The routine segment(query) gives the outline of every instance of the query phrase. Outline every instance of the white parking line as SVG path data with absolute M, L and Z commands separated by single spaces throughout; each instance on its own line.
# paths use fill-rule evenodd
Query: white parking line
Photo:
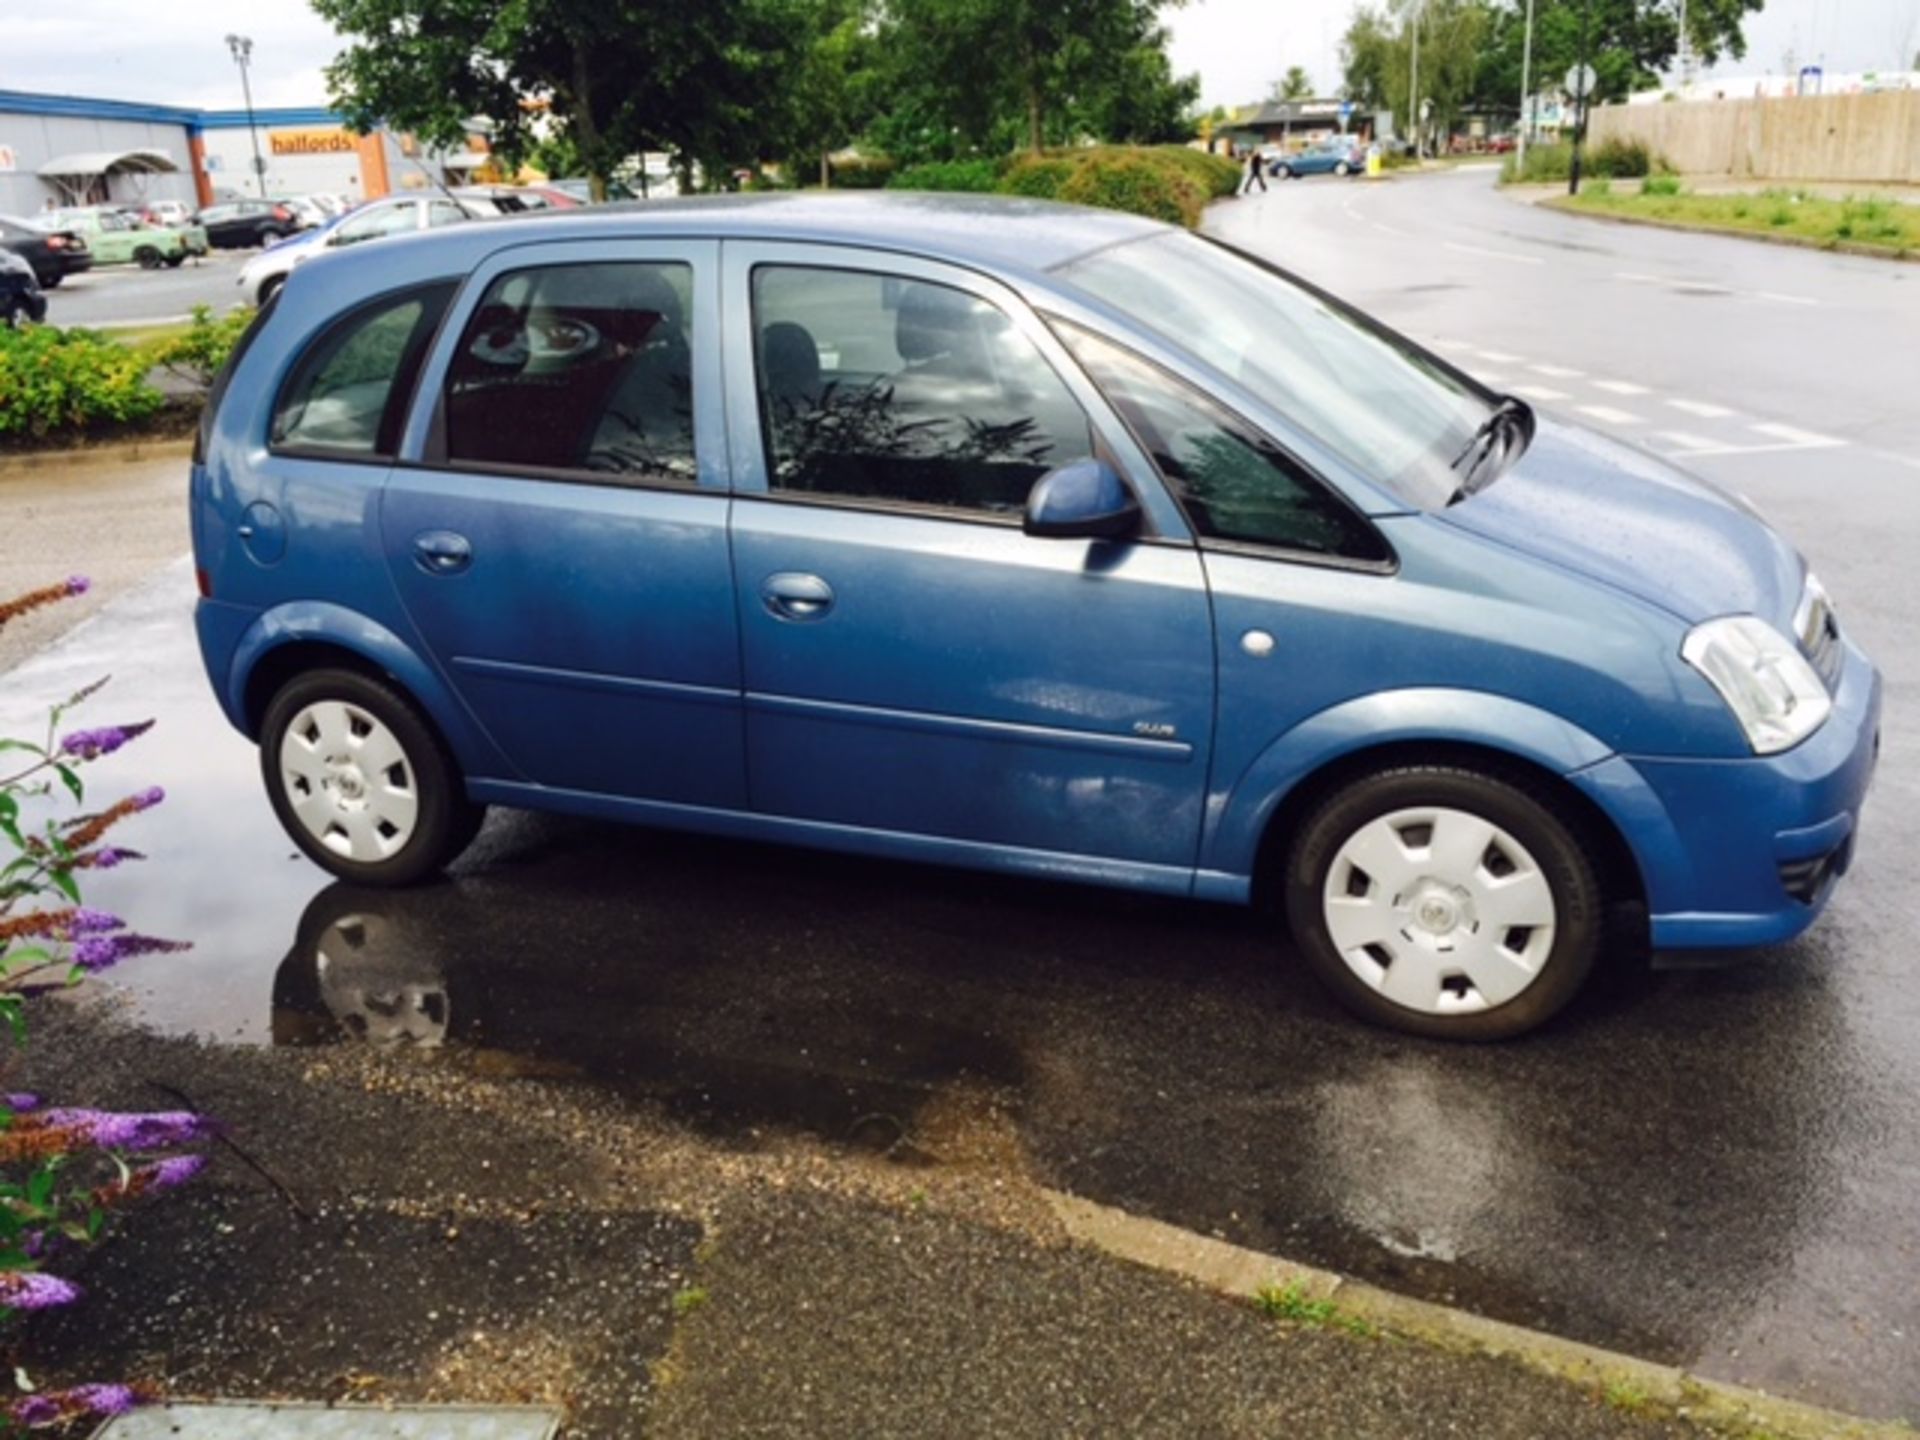
M 1614 394 L 1625 396 L 1637 396 L 1649 393 L 1649 387 L 1630 382 L 1611 380 L 1597 380 L 1593 382 L 1596 387 Z
M 1482 358 L 1500 364 L 1523 364 L 1527 363 L 1522 357 L 1509 353 L 1485 349 L 1479 349 L 1475 352 Z
M 1820 302 L 1814 298 L 1774 292 L 1753 292 L 1756 298 L 1778 303 L 1795 304 L 1805 306 L 1817 306 Z
M 1786 443 L 1809 448 L 1830 448 L 1843 446 L 1846 442 L 1837 438 L 1822 435 L 1781 423 L 1756 423 L 1751 428 L 1756 432 Z
M 1563 401 L 1569 398 L 1567 392 L 1536 385 L 1529 384 L 1511 386 L 1513 392 L 1526 398 L 1543 402 L 1554 402 Z
M 1664 401 L 1668 406 L 1694 416 L 1707 419 L 1722 419 L 1736 416 L 1738 412 L 1726 407 L 1705 402 L 1671 398 Z
M 1563 366 L 1548 364 L 1535 364 L 1529 367 L 1535 372 L 1552 378 L 1567 379 L 1581 378 L 1585 373 L 1579 370 Z
M 1711 438 L 1703 437 L 1686 432 L 1658 431 L 1658 438 L 1672 442 L 1678 449 L 1673 453 L 1704 453 L 1714 451 L 1721 443 Z
M 1611 407 L 1598 405 L 1584 405 L 1576 407 L 1580 413 L 1605 423 L 1620 425 L 1635 425 L 1643 423 L 1640 416 Z
M 1449 241 L 1444 243 L 1447 248 L 1463 253 L 1539 266 L 1546 263 L 1544 258 L 1490 249 Z

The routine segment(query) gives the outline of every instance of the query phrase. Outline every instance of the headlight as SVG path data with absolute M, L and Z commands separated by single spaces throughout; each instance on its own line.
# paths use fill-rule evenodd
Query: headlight
M 1766 622 L 1754 616 L 1732 616 L 1704 622 L 1688 633 L 1681 655 L 1716 689 L 1741 725 L 1755 754 L 1767 755 L 1791 748 L 1816 730 L 1830 713 L 1831 701 L 1817 674 L 1794 644 Z

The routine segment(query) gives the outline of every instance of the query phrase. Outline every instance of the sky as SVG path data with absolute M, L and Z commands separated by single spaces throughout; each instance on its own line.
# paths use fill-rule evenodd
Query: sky
M 321 69 L 339 43 L 303 0 L 0 0 L 0 88 L 128 99 L 212 108 L 237 108 L 242 104 L 238 77 L 222 37 L 236 30 L 255 40 L 251 78 L 257 105 L 315 105 L 326 101 Z M 1304 65 L 1322 93 L 1338 84 L 1338 44 L 1356 0 L 1192 0 L 1166 12 L 1176 70 L 1200 73 L 1205 105 L 1258 101 L 1291 64 Z M 1722 64 L 1719 74 L 1782 72 L 1790 49 L 1796 64 L 1822 62 L 1833 72 L 1892 68 L 1901 46 L 1920 47 L 1920 0 L 1772 0 L 1746 25 L 1750 51 L 1745 62 Z

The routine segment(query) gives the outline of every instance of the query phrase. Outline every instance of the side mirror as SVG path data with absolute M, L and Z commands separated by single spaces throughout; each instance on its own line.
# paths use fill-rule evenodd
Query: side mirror
M 1098 459 L 1082 459 L 1050 471 L 1033 484 L 1025 509 L 1022 529 L 1030 536 L 1055 538 L 1116 539 L 1136 533 L 1142 520 L 1139 502 L 1111 466 Z

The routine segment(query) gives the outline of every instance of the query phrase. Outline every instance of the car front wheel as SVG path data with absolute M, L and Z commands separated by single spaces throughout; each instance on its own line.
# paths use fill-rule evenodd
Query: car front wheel
M 1603 933 L 1604 895 L 1582 839 L 1526 788 L 1489 774 L 1445 766 L 1413 766 L 1379 772 L 1348 785 L 1321 804 L 1297 834 L 1286 869 L 1285 899 L 1293 936 L 1304 957 L 1343 1005 L 1368 1020 L 1414 1033 L 1449 1039 L 1492 1040 L 1516 1036 L 1545 1022 L 1573 997 L 1594 966 Z
M 387 684 L 352 670 L 324 669 L 298 676 L 273 697 L 264 718 L 260 739 L 261 768 L 275 812 L 288 833 L 309 857 L 336 876 L 362 883 L 386 886 L 408 885 L 432 875 L 468 846 L 484 817 L 484 809 L 468 800 L 459 771 L 428 723 L 405 697 Z

